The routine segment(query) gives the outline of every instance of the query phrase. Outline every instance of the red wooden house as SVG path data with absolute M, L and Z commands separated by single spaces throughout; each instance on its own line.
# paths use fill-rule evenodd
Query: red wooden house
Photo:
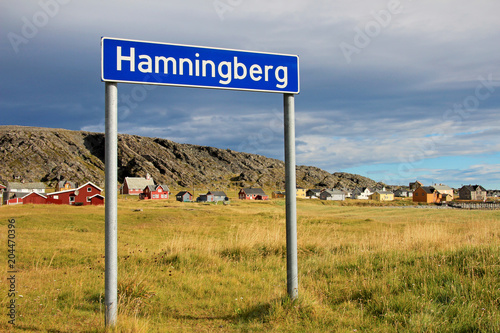
M 154 200 L 161 199 L 169 199 L 169 189 L 167 185 L 149 185 L 144 188 L 143 193 L 140 197 L 144 199 Z
M 7 203 L 8 205 L 23 204 L 62 204 L 61 200 L 58 200 L 48 197 L 36 192 L 32 192 L 30 193 L 25 195 L 21 197 L 17 196 L 13 198 L 8 200 Z
M 34 192 L 31 193 L 23 197 L 22 198 L 22 203 L 25 204 L 47 204 L 47 197 L 41 194 Z
M 124 182 L 120 190 L 120 193 L 123 194 L 134 195 L 138 195 L 143 194 L 145 187 L 150 185 L 155 186 L 154 181 L 150 176 L 148 173 L 145 178 L 141 177 L 125 177 Z
M 269 196 L 260 188 L 244 188 L 240 190 L 239 195 L 239 199 L 246 200 L 268 200 Z
M 53 199 L 54 203 L 74 205 L 100 205 L 104 203 L 104 197 L 101 195 L 102 189 L 90 182 L 87 183 L 75 189 L 50 193 L 47 194 L 47 198 Z

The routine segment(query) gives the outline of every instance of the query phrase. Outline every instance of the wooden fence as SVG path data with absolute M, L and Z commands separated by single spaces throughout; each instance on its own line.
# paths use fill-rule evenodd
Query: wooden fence
M 491 210 L 495 210 L 500 209 L 500 203 L 482 202 L 451 202 L 447 204 L 449 205 L 448 206 L 456 208 L 467 209 L 476 209 Z

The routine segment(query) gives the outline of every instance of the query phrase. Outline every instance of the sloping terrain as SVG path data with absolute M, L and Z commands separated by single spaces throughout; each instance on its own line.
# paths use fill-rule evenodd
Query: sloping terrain
M 210 147 L 176 143 L 165 139 L 120 134 L 118 138 L 118 176 L 121 183 L 126 176 L 145 176 L 148 172 L 157 183 L 184 186 L 202 185 L 211 186 L 266 186 L 274 188 L 284 188 L 284 162 L 279 160 L 258 155 L 238 152 Z M 11 181 L 42 181 L 51 186 L 60 180 L 69 180 L 81 183 L 91 181 L 100 186 L 104 186 L 104 156 L 105 138 L 103 133 L 46 128 L 14 126 L 0 126 L 0 156 L 2 163 L 0 170 L 0 182 L 5 183 Z M 297 185 L 309 188 L 317 187 L 328 188 L 353 188 L 357 186 L 376 186 L 377 182 L 362 176 L 344 173 L 336 173 L 332 174 L 318 168 L 309 166 L 297 166 Z

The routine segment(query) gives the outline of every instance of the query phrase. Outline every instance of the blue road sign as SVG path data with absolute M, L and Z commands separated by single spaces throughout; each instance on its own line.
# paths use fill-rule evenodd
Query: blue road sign
M 299 56 L 203 47 L 130 40 L 103 37 L 101 43 L 101 73 L 103 81 L 193 87 L 269 92 L 298 94 L 300 90 L 299 77 Z

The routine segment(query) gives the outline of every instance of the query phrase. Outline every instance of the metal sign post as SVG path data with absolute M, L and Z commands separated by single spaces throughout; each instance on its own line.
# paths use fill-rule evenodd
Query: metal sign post
M 106 326 L 115 326 L 117 318 L 117 154 L 117 82 L 105 82 L 105 189 L 106 193 L 105 210 L 105 320 Z
M 297 239 L 295 151 L 295 137 L 294 94 L 298 94 L 300 89 L 298 56 L 246 51 L 117 39 L 102 37 L 101 42 L 101 77 L 105 84 L 105 189 L 106 193 L 105 212 L 105 326 L 115 326 L 117 321 L 117 162 L 117 82 L 159 85 L 282 93 L 284 98 L 286 205 L 287 288 L 288 296 L 295 300 L 298 296 Z
M 285 180 L 286 202 L 286 238 L 287 260 L 287 291 L 290 298 L 295 300 L 298 296 L 298 277 L 297 254 L 297 226 L 296 203 L 296 180 L 295 141 L 295 118 L 294 114 L 295 110 L 293 94 L 284 94 L 284 122 L 285 144 Z

